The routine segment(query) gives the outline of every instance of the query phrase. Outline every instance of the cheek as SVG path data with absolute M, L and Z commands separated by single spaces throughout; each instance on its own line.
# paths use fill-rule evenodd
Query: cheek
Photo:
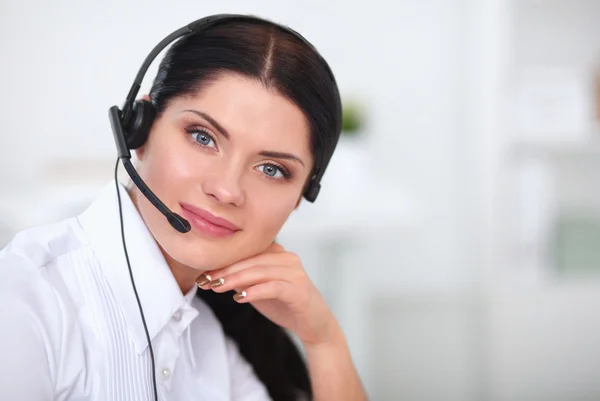
M 181 201 L 185 194 L 199 182 L 199 171 L 207 170 L 202 166 L 198 166 L 197 160 L 191 157 L 189 150 L 185 148 L 186 143 L 178 140 L 178 138 L 171 136 L 171 140 L 167 141 L 168 136 L 166 132 L 162 132 L 163 136 L 166 140 L 157 139 L 150 145 L 141 167 L 140 173 L 152 191 L 170 208 L 176 208 L 179 201 Z
M 152 135 L 146 146 L 145 152 L 137 169 L 140 175 L 151 190 L 164 203 L 172 210 L 176 210 L 178 203 L 181 199 L 183 191 L 192 179 L 190 171 L 192 170 L 182 157 L 179 157 L 181 150 L 175 140 L 171 140 L 171 147 L 167 141 L 169 132 L 160 132 L 160 135 Z M 139 199 L 139 206 L 144 219 L 159 242 L 166 235 L 173 234 L 173 229 L 164 217 L 141 193 Z
M 295 196 L 290 196 L 286 194 L 285 198 L 277 197 L 273 195 L 260 196 L 260 198 L 253 200 L 253 206 L 249 212 L 252 217 L 253 232 L 260 235 L 268 238 L 273 237 L 277 234 L 285 223 L 289 216 L 294 210 L 297 200 Z
M 161 186 L 176 186 L 178 182 L 190 177 L 193 170 L 188 162 L 186 163 L 180 152 L 173 146 L 164 146 L 158 151 L 148 156 L 148 168 L 147 172 L 149 176 Z

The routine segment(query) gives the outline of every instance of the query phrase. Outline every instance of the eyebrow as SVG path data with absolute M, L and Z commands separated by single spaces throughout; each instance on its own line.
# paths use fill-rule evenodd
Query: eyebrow
M 224 129 L 222 125 L 209 115 L 203 112 L 196 110 L 191 109 L 187 109 L 183 112 L 190 112 L 206 120 L 218 130 L 225 138 L 229 140 L 230 136 L 228 132 Z M 264 150 L 258 153 L 263 156 L 268 157 L 283 159 L 292 160 L 299 162 L 303 167 L 305 166 L 304 162 L 298 157 L 292 154 L 283 152 L 271 151 Z
M 216 130 L 220 132 L 225 138 L 229 140 L 230 136 L 228 132 L 214 119 L 209 115 L 203 112 L 196 110 L 191 109 L 187 109 L 183 111 L 186 112 L 190 112 L 206 120 L 207 121 L 216 128 Z
M 298 162 L 303 166 L 305 166 L 304 162 L 298 157 L 292 154 L 280 152 L 262 150 L 264 151 L 259 152 L 260 155 L 267 157 L 277 158 L 284 159 L 293 160 Z

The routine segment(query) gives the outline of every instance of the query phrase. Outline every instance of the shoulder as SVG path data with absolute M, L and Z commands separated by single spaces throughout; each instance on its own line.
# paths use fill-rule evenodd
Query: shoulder
M 6 266 L 13 265 L 28 269 L 45 267 L 48 263 L 57 258 L 82 246 L 85 241 L 76 219 L 70 218 L 57 223 L 29 228 L 18 232 L 6 246 L 0 250 L 0 268 L 5 268 Z
M 76 233 L 75 220 L 65 220 L 59 223 L 27 229 L 17 233 L 14 237 L 0 252 L 0 301 L 2 318 L 7 318 L 11 311 L 38 317 L 40 323 L 47 323 L 43 326 L 54 326 L 68 315 L 65 310 L 65 294 L 60 284 L 60 280 L 56 280 L 58 274 L 57 261 L 63 256 L 82 246 L 82 242 Z M 14 314 L 13 318 L 17 318 L 18 314 Z
M 75 386 L 82 368 L 80 362 L 84 360 L 82 341 L 71 299 L 64 287 L 56 261 L 81 244 L 74 235 L 69 220 L 58 224 L 25 230 L 17 234 L 0 253 L 0 319 L 5 329 L 0 331 L 0 350 L 7 368 L 0 371 L 5 379 L 0 385 L 0 393 L 26 395 L 31 399 L 50 399 L 59 386 Z M 33 387 L 30 382 L 24 381 L 25 377 L 36 377 L 36 383 Z

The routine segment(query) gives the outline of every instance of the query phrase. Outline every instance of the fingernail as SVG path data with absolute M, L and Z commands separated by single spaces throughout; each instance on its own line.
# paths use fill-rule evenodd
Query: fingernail
M 223 278 L 219 278 L 219 279 L 213 281 L 212 280 L 210 284 L 212 288 L 214 288 L 224 284 L 225 280 Z
M 238 301 L 246 297 L 247 295 L 246 291 L 242 291 L 237 293 L 233 296 L 233 299 L 236 301 Z
M 200 288 L 201 287 L 207 284 L 211 283 L 211 276 L 207 274 L 205 274 L 204 273 L 203 278 L 200 282 L 197 282 L 197 284 Z

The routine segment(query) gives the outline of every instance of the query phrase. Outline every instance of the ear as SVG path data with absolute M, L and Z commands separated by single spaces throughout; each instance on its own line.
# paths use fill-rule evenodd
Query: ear
M 146 144 L 145 144 L 140 147 L 134 150 L 134 152 L 138 160 L 142 161 L 144 157 L 145 152 Z M 145 94 L 139 99 L 144 100 L 150 102 L 151 102 L 151 99 L 149 95 L 147 94 Z
M 145 144 L 140 147 L 134 150 L 135 155 L 138 160 L 142 161 L 144 157 L 145 151 L 145 146 L 146 146 Z

